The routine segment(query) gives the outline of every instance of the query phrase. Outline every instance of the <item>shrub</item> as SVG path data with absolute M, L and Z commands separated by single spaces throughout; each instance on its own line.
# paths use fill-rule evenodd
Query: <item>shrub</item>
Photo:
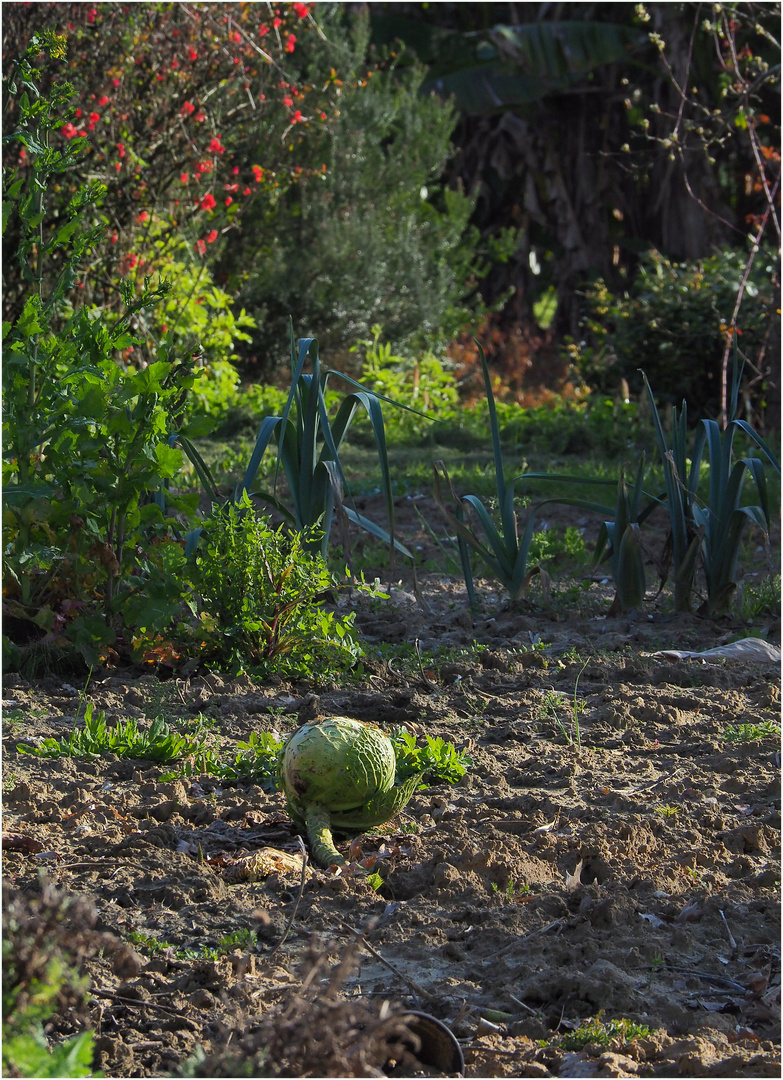
M 378 322 L 406 354 L 429 348 L 436 350 L 471 321 L 479 306 L 477 298 L 467 299 L 482 268 L 475 256 L 479 234 L 468 226 L 475 199 L 441 184 L 456 116 L 450 104 L 420 93 L 424 70 L 414 67 L 402 71 L 394 61 L 376 66 L 368 57 L 368 18 L 339 5 L 319 5 L 318 15 L 327 40 L 311 43 L 293 58 L 301 64 L 299 83 L 329 86 L 340 97 L 333 121 L 306 139 L 297 126 L 290 139 L 302 156 L 303 173 L 297 184 L 285 190 L 273 205 L 259 202 L 248 208 L 247 229 L 239 243 L 224 251 L 219 268 L 237 283 L 242 303 L 265 329 L 267 342 L 281 339 L 291 314 L 297 324 L 317 325 L 323 346 L 342 365 L 350 345 L 371 335 L 371 326 Z M 257 354 L 269 367 L 279 362 L 276 353 Z
M 245 667 L 264 672 L 274 671 L 293 676 L 314 676 L 352 666 L 361 652 L 353 634 L 353 614 L 341 617 L 324 608 L 325 594 L 336 584 L 320 554 L 304 550 L 309 537 L 306 533 L 287 534 L 283 529 L 273 530 L 266 519 L 257 513 L 246 492 L 238 502 L 216 511 L 206 523 L 193 559 L 192 572 L 197 598 L 198 624 L 192 635 L 207 663 L 234 670 Z
M 393 354 L 391 344 L 381 342 L 382 327 L 376 324 L 371 328 L 372 338 L 361 341 L 350 350 L 364 355 L 360 376 L 361 383 L 371 390 L 418 411 L 414 413 L 406 410 L 388 410 L 385 419 L 388 442 L 408 443 L 427 438 L 437 438 L 437 425 L 459 422 L 459 399 L 456 381 L 447 361 L 438 359 L 432 351 L 426 351 L 415 359 Z
M 625 378 L 635 393 L 643 391 L 639 369 L 643 369 L 661 398 L 676 403 L 685 398 L 696 413 L 717 415 L 720 407 L 721 365 L 727 332 L 746 264 L 745 253 L 728 250 L 695 262 L 674 263 L 655 250 L 643 257 L 637 276 L 624 293 L 614 295 L 601 279 L 585 292 L 589 313 L 585 323 L 589 339 L 574 351 L 588 382 L 606 387 Z M 753 265 L 740 314 L 740 348 L 744 354 L 756 360 L 769 341 L 778 303 L 775 258 L 759 256 Z
M 178 607 L 184 587 L 179 572 L 184 557 L 169 510 L 187 515 L 195 510 L 198 496 L 176 495 L 166 487 L 182 466 L 182 453 L 174 444 L 196 374 L 192 358 L 179 363 L 169 336 L 159 345 L 154 361 L 139 371 L 121 364 L 122 353 L 139 342 L 130 329 L 136 317 L 164 299 L 170 289 L 165 281 L 154 287 L 146 278 L 139 293 L 127 282 L 120 291 L 120 315 L 112 320 L 74 303 L 74 283 L 103 231 L 83 224 L 105 193 L 100 184 L 79 188 L 63 210 L 52 206 L 49 194 L 82 158 L 85 140 L 66 141 L 60 150 L 47 148 L 73 91 L 67 83 L 57 83 L 50 97 L 39 94 L 31 59 L 44 47 L 55 63 L 63 58 L 64 42 L 51 33 L 32 40 L 29 50 L 10 68 L 5 87 L 9 101 L 14 101 L 12 145 L 25 147 L 26 168 L 3 172 L 3 219 L 17 245 L 12 253 L 28 292 L 16 317 L 4 323 L 3 385 L 4 608 L 9 635 L 35 649 L 76 647 L 90 664 L 131 625 L 152 625 Z

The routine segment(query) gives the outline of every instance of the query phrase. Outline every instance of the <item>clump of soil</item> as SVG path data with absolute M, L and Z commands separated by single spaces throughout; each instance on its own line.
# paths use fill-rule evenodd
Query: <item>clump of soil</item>
M 40 873 L 66 895 L 87 897 L 96 912 L 94 932 L 110 935 L 124 947 L 81 958 L 92 982 L 85 1024 L 96 1030 L 96 1066 L 108 1076 L 174 1075 L 187 1063 L 201 1075 L 237 1075 L 226 1061 L 253 1062 L 268 1075 L 385 1076 L 396 1059 L 406 1075 L 445 1075 L 431 1064 L 412 1063 L 415 1043 L 401 1043 L 399 1009 L 421 1010 L 446 1023 L 462 1043 L 466 1076 L 778 1076 L 779 1060 L 779 738 L 763 733 L 780 720 L 779 664 L 767 660 L 677 659 L 660 649 L 707 649 L 742 633 L 738 626 L 657 612 L 640 619 L 574 618 L 501 605 L 473 619 L 452 583 L 435 577 L 420 582 L 426 611 L 402 585 L 384 602 L 351 597 L 368 644 L 364 673 L 351 683 L 286 684 L 212 675 L 164 681 L 136 672 L 106 672 L 93 681 L 88 696 L 109 718 L 202 715 L 214 724 L 224 753 L 257 730 L 294 731 L 300 714 L 346 715 L 450 739 L 475 761 L 460 784 L 421 790 L 399 820 L 361 841 L 362 857 L 374 857 L 384 883 L 377 892 L 361 878 L 324 870 L 239 881 L 231 865 L 267 846 L 295 854 L 300 845 L 281 796 L 251 784 L 220 787 L 212 776 L 160 778 L 172 768 L 145 761 L 49 759 L 18 753 L 16 744 L 71 731 L 79 705 L 79 691 L 54 675 L 33 684 L 17 676 L 5 679 L 4 786 L 5 877 L 15 891 L 40 895 Z M 635 1038 L 578 1039 L 585 1020 L 627 1019 Z M 416 640 L 422 650 L 441 647 L 437 663 L 390 661 L 384 643 Z M 741 729 L 752 741 L 729 738 Z

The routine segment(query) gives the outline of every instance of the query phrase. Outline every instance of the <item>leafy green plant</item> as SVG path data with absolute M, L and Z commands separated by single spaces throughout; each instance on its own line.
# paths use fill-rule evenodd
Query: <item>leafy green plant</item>
M 644 599 L 646 584 L 640 529 L 643 523 L 656 507 L 658 500 L 650 496 L 643 507 L 645 463 L 644 455 L 640 455 L 633 485 L 629 489 L 623 468 L 616 483 L 616 498 L 614 506 L 580 498 L 570 497 L 546 499 L 536 503 L 536 510 L 549 503 L 562 504 L 587 510 L 601 515 L 604 519 L 600 528 L 593 560 L 595 566 L 608 557 L 616 591 L 609 613 L 615 614 L 632 610 L 639 606 Z M 598 478 L 550 473 L 526 473 L 517 479 L 558 484 L 605 487 L 615 482 Z
M 744 580 L 740 605 L 742 619 L 748 621 L 764 614 L 775 614 L 780 611 L 781 603 L 781 576 L 777 574 L 768 577 L 757 584 L 746 584 Z
M 730 725 L 725 729 L 723 737 L 726 741 L 737 742 L 748 742 L 757 741 L 768 737 L 779 738 L 781 733 L 781 725 L 772 721 L 764 721 L 757 723 L 742 723 L 735 725 Z
M 277 769 L 279 757 L 283 742 L 268 732 L 251 732 L 247 741 L 238 741 L 237 751 L 232 759 L 218 764 L 214 774 L 224 781 L 252 781 L 268 792 L 277 789 Z
M 351 352 L 363 351 L 364 357 L 360 377 L 362 384 L 377 393 L 418 411 L 395 410 L 385 418 L 387 440 L 390 444 L 397 442 L 409 443 L 427 437 L 435 438 L 433 418 L 440 424 L 459 421 L 459 399 L 455 375 L 430 351 L 426 351 L 414 360 L 393 353 L 391 344 L 382 342 L 382 327 L 376 324 L 371 327 L 372 338 L 363 340 L 351 348 Z
M 391 740 L 397 759 L 397 772 L 399 777 L 404 778 L 415 773 L 420 775 L 422 788 L 429 782 L 456 784 L 464 775 L 473 762 L 468 753 L 458 750 L 451 742 L 446 742 L 440 737 L 426 736 L 425 746 L 419 746 L 416 737 L 403 728 L 392 732 Z
M 736 418 L 743 365 L 738 364 L 735 350 L 729 414 L 732 418 L 723 432 L 715 421 L 703 418 L 699 423 L 689 453 L 687 423 L 687 403 L 673 410 L 670 440 L 666 436 L 650 383 L 643 373 L 645 388 L 652 412 L 657 443 L 664 471 L 676 611 L 689 611 L 699 558 L 706 582 L 706 597 L 701 610 L 708 615 L 722 614 L 731 607 L 736 589 L 737 570 L 743 532 L 748 523 L 755 525 L 767 536 L 770 516 L 766 477 L 762 461 L 756 457 L 734 458 L 733 442 L 738 431 L 743 431 L 760 447 L 780 477 L 780 465 L 763 439 L 744 421 Z M 698 491 L 705 446 L 709 460 L 709 493 L 706 502 L 700 499 Z M 743 505 L 742 500 L 743 483 L 750 472 L 759 500 L 759 505 Z
M 603 1021 L 600 1012 L 596 1017 L 583 1021 L 577 1029 L 561 1037 L 558 1044 L 564 1049 L 577 1051 L 582 1050 L 591 1043 L 603 1047 L 615 1042 L 625 1045 L 634 1039 L 648 1037 L 651 1033 L 649 1027 L 626 1018 L 620 1018 Z
M 310 529 L 289 534 L 282 526 L 275 531 L 244 490 L 237 501 L 214 511 L 203 527 L 201 541 L 191 557 L 191 571 L 198 619 L 195 627 L 182 626 L 182 632 L 198 644 L 205 662 L 235 669 L 248 666 L 256 670 L 312 675 L 353 666 L 361 652 L 353 631 L 354 613 L 342 616 L 324 609 L 325 596 L 335 583 Z
M 203 755 L 209 743 L 203 736 L 184 736 L 173 731 L 161 716 L 153 720 L 148 731 L 142 730 L 134 718 L 119 721 L 112 727 L 108 727 L 104 711 L 94 714 L 92 703 L 88 702 L 85 709 L 84 726 L 72 730 L 67 737 L 42 739 L 35 747 L 18 743 L 17 750 L 21 753 L 52 757 L 95 757 L 111 752 L 118 756 L 145 759 L 164 763 L 181 760 L 185 757 Z
M 84 1010 L 84 998 L 89 980 L 77 970 L 84 955 L 95 951 L 89 940 L 89 926 L 94 916 L 83 901 L 58 895 L 49 885 L 38 899 L 4 895 L 3 940 L 3 977 L 2 1070 L 4 1076 L 63 1078 L 103 1075 L 92 1070 L 94 1035 L 89 1029 L 52 1046 L 45 1032 L 55 1018 L 67 1009 L 72 1023 L 74 1014 Z
M 585 560 L 585 547 L 580 530 L 572 526 L 569 526 L 563 531 L 556 527 L 546 529 L 534 533 L 531 541 L 529 557 L 537 563 L 545 564 L 558 560 L 566 559 L 578 565 Z

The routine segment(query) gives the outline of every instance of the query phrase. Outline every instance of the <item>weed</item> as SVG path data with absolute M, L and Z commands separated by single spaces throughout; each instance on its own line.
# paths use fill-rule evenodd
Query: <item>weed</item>
M 648 1037 L 651 1033 L 649 1027 L 626 1018 L 613 1019 L 605 1022 L 601 1019 L 600 1011 L 596 1017 L 583 1021 L 576 1030 L 561 1037 L 560 1045 L 563 1049 L 577 1051 L 584 1049 L 587 1045 L 594 1044 L 603 1047 L 615 1042 L 624 1045 L 637 1038 Z
M 439 737 L 426 736 L 426 746 L 418 747 L 416 737 L 403 728 L 394 730 L 391 737 L 397 759 L 397 768 L 398 778 L 403 780 L 415 773 L 421 773 L 422 786 L 426 786 L 426 781 L 455 784 L 464 776 L 467 769 L 474 762 L 464 751 L 459 751 L 452 743 L 448 743 Z
M 668 804 L 664 804 L 659 806 L 654 807 L 655 812 L 667 819 L 675 817 L 679 812 L 679 808 Z
M 131 931 L 127 936 L 128 941 L 135 945 L 142 947 L 153 955 L 166 950 L 175 948 L 172 944 L 158 939 L 153 936 L 136 931 Z
M 491 886 L 493 893 L 504 895 L 507 899 L 513 900 L 530 894 L 530 885 L 515 882 L 512 876 L 509 880 L 505 888 L 501 889 L 497 883 L 492 882 Z
M 757 584 L 744 586 L 741 591 L 741 597 L 739 602 L 741 617 L 744 621 L 748 622 L 762 615 L 772 615 L 780 613 L 781 603 L 781 576 L 777 575 L 771 575 Z
M 539 714 L 542 718 L 554 723 L 569 745 L 575 745 L 578 750 L 582 750 L 580 719 L 586 704 L 578 698 L 578 687 L 579 679 L 590 659 L 584 661 L 580 670 L 576 677 L 569 710 L 571 723 L 567 728 L 560 715 L 564 709 L 566 694 L 550 689 L 545 695 L 539 707 Z
M 3 931 L 3 979 L 2 1070 L 4 1076 L 68 1078 L 96 1075 L 92 1071 L 93 1033 L 87 1030 L 50 1048 L 46 1033 L 57 1016 L 67 1015 L 70 1030 L 79 1013 L 82 1020 L 86 1018 L 85 996 L 89 980 L 78 972 L 83 960 L 99 950 L 98 936 L 91 930 L 97 915 L 86 900 L 61 896 L 50 885 L 44 885 L 39 896 L 4 894 Z
M 751 742 L 770 737 L 779 738 L 781 734 L 781 725 L 772 721 L 764 721 L 757 723 L 741 723 L 737 725 L 731 725 L 725 729 L 723 737 L 726 741 L 739 742 Z
M 121 757 L 139 758 L 162 762 L 172 762 L 186 757 L 204 755 L 207 751 L 207 741 L 199 736 L 187 737 L 172 731 L 163 717 L 157 717 L 152 723 L 148 731 L 141 730 L 134 718 L 119 721 L 112 729 L 107 726 L 105 713 L 101 711 L 94 716 L 91 701 L 85 708 L 84 726 L 73 730 L 67 737 L 43 739 L 37 746 L 18 744 L 17 749 L 20 753 L 51 757 L 96 757 L 106 753 L 113 753 Z

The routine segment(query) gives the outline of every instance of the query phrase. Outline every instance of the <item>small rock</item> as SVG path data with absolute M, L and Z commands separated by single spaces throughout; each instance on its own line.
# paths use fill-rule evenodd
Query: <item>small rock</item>
M 115 954 L 112 966 L 113 973 L 125 981 L 135 978 L 139 974 L 143 961 L 141 956 L 128 945 L 124 945 L 119 948 Z
M 125 703 L 134 706 L 139 707 L 144 704 L 144 695 L 135 687 L 130 687 L 124 695 L 124 699 Z

